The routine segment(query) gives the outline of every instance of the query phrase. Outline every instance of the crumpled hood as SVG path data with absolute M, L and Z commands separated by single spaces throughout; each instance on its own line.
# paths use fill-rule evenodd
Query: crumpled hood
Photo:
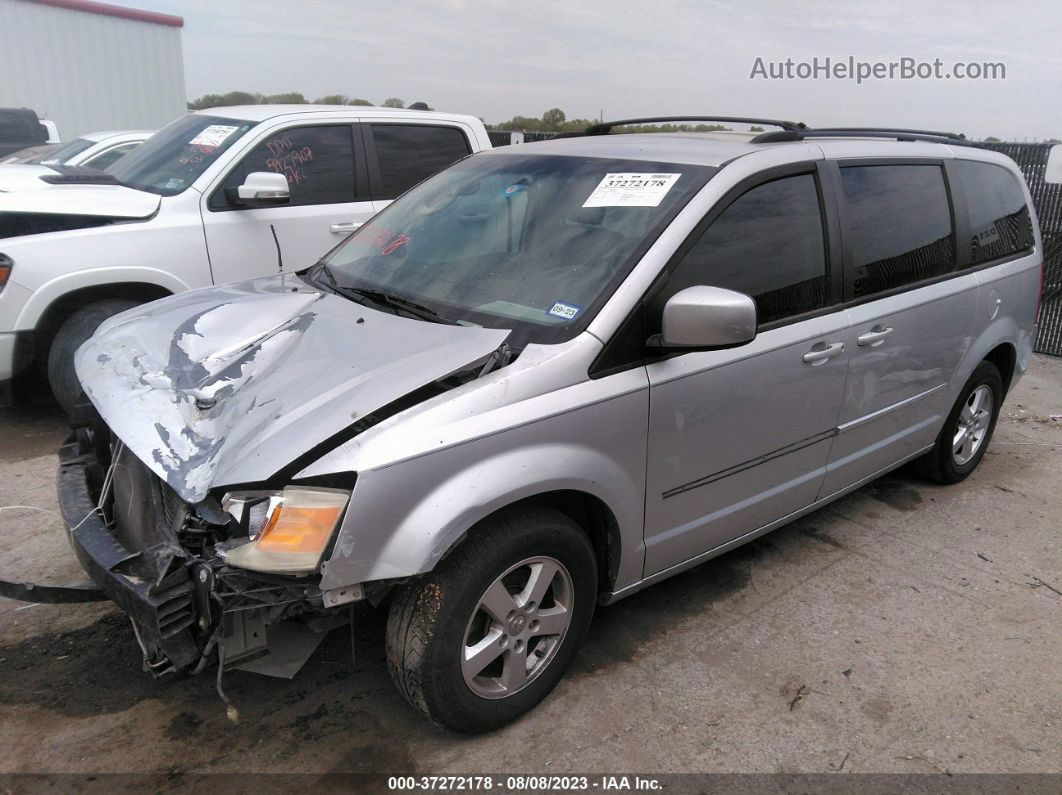
M 12 164 L 0 166 L 0 212 L 38 213 L 101 216 L 117 218 L 140 219 L 152 216 L 157 210 L 161 200 L 158 195 L 119 185 L 51 184 L 39 179 L 43 175 L 58 176 L 57 172 L 45 166 Z
M 133 453 L 190 503 L 202 501 L 213 486 L 263 481 L 307 451 L 367 415 L 418 388 L 482 359 L 501 345 L 510 331 L 438 324 L 394 316 L 315 289 L 294 275 L 280 275 L 238 284 L 183 293 L 118 315 L 104 323 L 76 354 L 74 365 L 87 395 L 111 429 Z

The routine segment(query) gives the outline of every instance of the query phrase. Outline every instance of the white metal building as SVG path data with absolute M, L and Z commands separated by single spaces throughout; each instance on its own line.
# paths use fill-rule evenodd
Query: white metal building
M 123 129 L 157 129 L 187 111 L 181 40 L 183 18 L 84 0 L 0 0 L 0 107 L 28 107 L 57 124 L 64 141 L 92 131 Z

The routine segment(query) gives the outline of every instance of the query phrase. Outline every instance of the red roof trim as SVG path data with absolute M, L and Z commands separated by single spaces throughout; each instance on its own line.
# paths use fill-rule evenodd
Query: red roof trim
M 98 14 L 175 27 L 184 27 L 183 17 L 164 14 L 85 0 L 29 0 L 39 4 L 72 10 Z

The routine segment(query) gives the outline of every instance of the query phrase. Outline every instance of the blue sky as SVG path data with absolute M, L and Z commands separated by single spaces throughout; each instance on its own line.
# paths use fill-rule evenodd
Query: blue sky
M 780 0 L 653 0 L 519 1 L 315 0 L 130 0 L 126 5 L 184 16 L 183 42 L 188 96 L 240 89 L 270 93 L 294 90 L 311 97 L 338 92 L 379 102 L 390 95 L 499 122 L 516 114 L 537 115 L 549 107 L 560 107 L 571 117 L 618 117 L 685 113 L 765 116 L 801 120 L 813 125 L 915 126 L 1011 139 L 1062 137 L 1062 4 L 1043 2 L 951 2 L 856 0 L 807 4 Z M 991 81 L 924 80 L 855 82 L 832 80 L 750 80 L 756 57 L 769 61 L 809 61 L 814 57 L 888 62 L 907 56 L 926 62 L 940 57 L 948 70 L 955 61 L 1003 62 L 1007 79 Z

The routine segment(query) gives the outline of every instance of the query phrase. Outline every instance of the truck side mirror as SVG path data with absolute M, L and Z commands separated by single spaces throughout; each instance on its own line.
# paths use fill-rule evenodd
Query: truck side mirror
M 235 190 L 236 196 L 227 196 L 231 200 L 235 199 L 234 203 L 250 207 L 283 205 L 290 201 L 290 191 L 287 179 L 283 174 L 271 172 L 252 172 L 247 175 L 243 183 Z

